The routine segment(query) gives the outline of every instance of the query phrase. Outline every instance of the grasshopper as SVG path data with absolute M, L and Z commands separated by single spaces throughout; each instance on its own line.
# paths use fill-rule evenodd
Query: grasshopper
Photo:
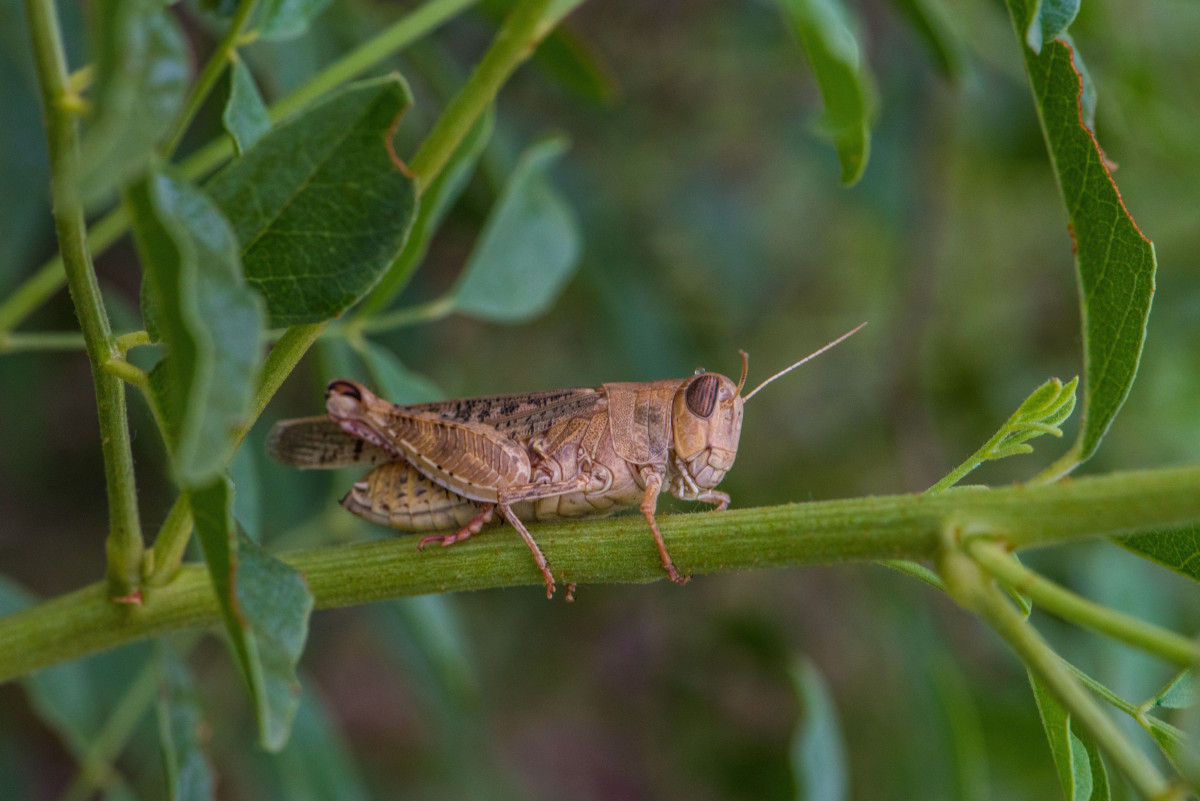
M 727 509 L 731 497 L 715 488 L 735 462 L 745 402 L 771 382 L 859 331 L 864 323 L 741 395 L 748 369 L 748 355 L 742 350 L 740 380 L 702 370 L 684 378 L 456 400 L 399 406 L 378 397 L 356 381 L 334 379 L 326 389 L 326 416 L 282 420 L 271 429 L 266 449 L 278 462 L 302 468 L 335 468 L 358 464 L 374 466 L 340 501 L 349 511 L 367 520 L 408 531 L 453 531 L 421 538 L 418 548 L 434 543 L 447 546 L 476 534 L 499 513 L 525 541 L 543 578 L 548 599 L 555 593 L 555 580 L 544 555 L 522 521 L 597 516 L 637 505 L 651 530 L 663 569 L 674 583 L 688 581 L 674 565 L 655 518 L 658 495 L 665 489 L 679 499 L 709 503 L 719 510 Z

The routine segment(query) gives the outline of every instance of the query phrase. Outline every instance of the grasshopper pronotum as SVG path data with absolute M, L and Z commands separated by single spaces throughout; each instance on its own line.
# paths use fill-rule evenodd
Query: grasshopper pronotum
M 674 583 L 687 582 L 674 565 L 655 519 L 657 498 L 664 488 L 680 499 L 707 502 L 720 511 L 728 507 L 730 496 L 715 489 L 735 461 L 745 402 L 766 385 L 859 331 L 864 323 L 741 395 L 749 363 L 744 351 L 739 382 L 705 370 L 688 377 L 637 383 L 606 383 L 597 388 L 577 388 L 400 406 L 384 401 L 356 382 L 338 379 L 327 385 L 326 416 L 279 421 L 272 430 L 266 447 L 276 461 L 303 468 L 336 468 L 358 463 L 375 466 L 341 501 L 344 506 L 359 517 L 403 530 L 426 531 L 453 529 L 453 533 L 423 537 L 418 547 L 437 542 L 445 547 L 479 532 L 499 512 L 525 540 L 544 579 L 548 598 L 556 587 L 546 559 L 522 521 L 605 515 L 622 507 L 639 506 L 653 534 L 663 568 Z

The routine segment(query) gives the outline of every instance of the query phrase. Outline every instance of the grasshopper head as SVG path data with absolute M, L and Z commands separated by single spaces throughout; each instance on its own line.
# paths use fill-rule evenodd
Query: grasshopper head
M 710 489 L 717 485 L 734 462 L 738 446 L 742 421 L 743 400 L 739 395 L 740 387 L 727 377 L 714 373 L 702 372 L 684 382 L 677 391 L 673 403 L 673 437 L 676 456 L 685 463 L 687 471 L 698 487 Z

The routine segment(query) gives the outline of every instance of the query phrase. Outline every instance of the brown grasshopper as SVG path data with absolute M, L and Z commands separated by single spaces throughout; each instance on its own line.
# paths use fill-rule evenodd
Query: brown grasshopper
M 526 542 L 544 579 L 548 598 L 554 596 L 555 580 L 541 551 L 522 521 L 597 516 L 638 504 L 652 532 L 663 568 L 674 583 L 686 582 L 673 563 L 655 519 L 657 499 L 664 488 L 680 499 L 706 502 L 724 511 L 731 497 L 715 489 L 735 461 L 745 402 L 769 383 L 859 331 L 864 323 L 741 395 L 749 362 L 743 350 L 739 382 L 701 369 L 690 377 L 639 383 L 606 383 L 597 388 L 577 388 L 400 406 L 384 401 L 356 382 L 336 379 L 326 389 L 327 416 L 282 420 L 275 425 L 268 437 L 267 450 L 278 462 L 303 468 L 333 468 L 362 463 L 375 466 L 341 501 L 349 511 L 368 520 L 404 530 L 423 531 L 454 529 L 453 533 L 424 537 L 418 548 L 434 542 L 447 546 L 476 534 L 499 512 Z

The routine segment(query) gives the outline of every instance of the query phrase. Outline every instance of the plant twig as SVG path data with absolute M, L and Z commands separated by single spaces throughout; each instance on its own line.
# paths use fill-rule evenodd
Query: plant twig
M 1200 644 L 1174 632 L 1085 599 L 1056 584 L 1014 560 L 1003 545 L 977 537 L 964 543 L 967 553 L 988 572 L 1013 590 L 1028 596 L 1036 605 L 1063 619 L 1089 628 L 1134 646 L 1185 668 L 1200 664 Z
M 72 183 L 78 157 L 78 128 L 75 120 L 62 110 L 60 101 L 69 91 L 69 81 L 57 10 L 52 0 L 26 0 L 26 7 L 47 132 L 55 226 L 68 286 L 86 343 L 95 387 L 109 508 L 109 533 L 106 541 L 108 597 L 137 601 L 143 545 L 138 510 L 124 389 L 121 380 L 105 370 L 105 363 L 118 354 L 86 241 L 86 228 L 83 207 Z
M 234 57 L 245 26 L 248 22 L 257 4 L 257 0 L 240 0 L 224 34 L 213 51 L 191 90 L 180 113 L 162 143 L 159 153 L 168 158 L 174 153 L 193 119 L 228 65 Z
M 927 496 L 901 495 L 826 501 L 752 509 L 661 516 L 660 527 L 679 569 L 692 574 L 795 565 L 894 558 L 930 559 L 938 552 L 942 531 L 950 525 L 972 528 L 975 522 L 1005 531 L 1023 529 L 1026 546 L 1158 529 L 1200 521 L 1200 467 L 1118 473 L 1038 488 L 967 489 Z M 413 538 L 401 537 L 280 554 L 305 575 L 318 608 L 341 607 L 401 596 L 542 583 L 542 579 L 520 539 L 501 529 L 453 546 L 417 552 Z M 51 664 L 176 629 L 215 622 L 217 607 L 204 566 L 184 564 L 171 582 L 153 589 L 151 600 L 134 615 L 123 615 L 103 601 L 103 588 L 97 584 L 0 619 L 0 682 Z M 656 581 L 664 577 L 656 549 L 641 517 L 543 523 L 530 528 L 560 582 L 603 583 Z
M 1148 799 L 1170 799 L 1171 787 L 1145 753 L 1132 743 L 1098 704 L 1073 677 L 1065 662 L 1043 639 L 998 587 L 965 552 L 951 545 L 940 555 L 944 575 L 954 597 L 967 608 L 982 616 L 1017 654 L 1027 667 L 1044 682 L 1077 722 L 1085 729 L 1136 789 Z

